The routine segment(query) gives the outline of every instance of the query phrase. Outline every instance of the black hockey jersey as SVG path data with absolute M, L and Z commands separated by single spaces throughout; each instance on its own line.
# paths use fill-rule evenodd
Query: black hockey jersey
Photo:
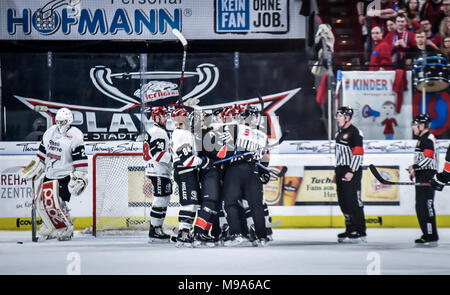
M 203 129 L 194 136 L 196 140 L 198 149 L 198 157 L 207 157 L 214 161 L 222 160 L 221 152 L 224 148 L 224 136 L 223 132 L 220 132 L 220 129 L 209 127 L 210 128 Z

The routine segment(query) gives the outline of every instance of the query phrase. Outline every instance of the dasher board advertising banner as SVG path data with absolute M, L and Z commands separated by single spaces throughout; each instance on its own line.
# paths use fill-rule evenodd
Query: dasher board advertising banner
M 338 201 L 336 185 L 333 181 L 334 173 L 334 167 L 318 166 L 304 166 L 304 174 L 300 182 L 301 184 L 297 192 L 295 205 L 324 205 L 326 204 L 337 205 Z M 366 205 L 400 205 L 399 186 L 381 184 L 364 166 L 361 182 L 361 186 L 360 197 L 362 202 Z M 384 166 L 378 168 L 382 176 L 389 181 L 399 182 L 399 166 Z
M 305 17 L 299 14 L 301 7 L 302 1 L 284 0 L 98 0 L 94 1 L 84 0 L 2 0 L 0 4 L 1 40 L 156 40 L 177 40 L 171 32 L 173 28 L 179 29 L 186 39 L 305 39 Z
M 400 80 L 395 71 L 344 71 L 342 81 L 343 105 L 351 106 L 354 110 L 354 114 L 351 122 L 362 131 L 365 139 L 370 139 L 374 140 L 379 139 L 387 140 L 412 139 L 411 123 L 412 119 L 412 94 L 411 71 L 406 71 L 405 76 L 404 91 L 399 94 L 393 90 L 398 89 L 394 84 Z

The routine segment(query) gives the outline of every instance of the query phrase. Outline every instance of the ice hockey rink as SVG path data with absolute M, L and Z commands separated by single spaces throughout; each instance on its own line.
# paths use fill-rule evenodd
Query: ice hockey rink
M 335 237 L 343 229 L 274 229 L 274 241 L 265 248 L 246 246 L 231 248 L 177 248 L 172 244 L 148 244 L 146 235 L 94 237 L 76 232 L 72 241 L 62 242 L 51 240 L 35 243 L 31 242 L 31 233 L 26 231 L 0 231 L 0 275 L 64 275 L 69 274 L 92 275 L 370 275 L 374 274 L 389 275 L 450 275 L 450 228 L 439 228 L 440 240 L 437 248 L 415 248 L 413 241 L 420 236 L 420 230 L 416 228 L 400 228 L 368 229 L 368 242 L 364 244 L 338 244 Z

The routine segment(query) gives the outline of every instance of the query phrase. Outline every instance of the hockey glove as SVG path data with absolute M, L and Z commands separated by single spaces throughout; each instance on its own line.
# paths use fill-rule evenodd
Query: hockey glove
M 438 191 L 442 191 L 444 187 L 445 183 L 442 183 L 438 178 L 436 174 L 433 178 L 433 179 L 430 180 L 430 185 L 431 183 L 432 188 Z
M 208 169 L 212 167 L 212 163 L 208 157 L 202 157 L 202 161 L 200 165 L 200 169 Z
M 247 161 L 251 161 L 254 160 L 255 156 L 255 153 L 253 152 L 247 152 L 249 153 L 245 153 L 243 156 L 243 159 Z
M 88 182 L 88 178 L 86 173 L 81 171 L 75 171 L 70 174 L 71 179 L 68 184 L 68 189 L 71 194 L 72 195 L 77 196 L 81 194 L 87 186 Z
M 21 171 L 21 177 L 27 180 L 29 180 L 33 178 L 33 177 L 38 178 L 39 178 L 44 171 L 45 167 L 45 164 L 37 157 L 35 157 L 30 163 L 30 164 Z
M 267 184 L 270 180 L 270 173 L 266 172 L 262 173 L 260 173 L 260 179 L 263 184 Z
M 267 171 L 263 169 L 260 167 L 258 167 L 258 171 L 260 179 L 263 184 L 267 184 L 270 180 L 271 177 L 269 171 Z
M 232 136 L 230 132 L 228 131 L 224 131 L 226 132 L 221 133 L 219 137 L 221 141 L 226 142 L 230 142 L 232 140 Z

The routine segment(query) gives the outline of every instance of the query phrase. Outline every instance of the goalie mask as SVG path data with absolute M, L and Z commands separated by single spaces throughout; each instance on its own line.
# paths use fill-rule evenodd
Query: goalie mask
M 64 133 L 69 129 L 71 124 L 73 121 L 73 115 L 71 111 L 67 108 L 62 108 L 58 110 L 58 111 L 55 118 L 55 122 L 60 133 Z

